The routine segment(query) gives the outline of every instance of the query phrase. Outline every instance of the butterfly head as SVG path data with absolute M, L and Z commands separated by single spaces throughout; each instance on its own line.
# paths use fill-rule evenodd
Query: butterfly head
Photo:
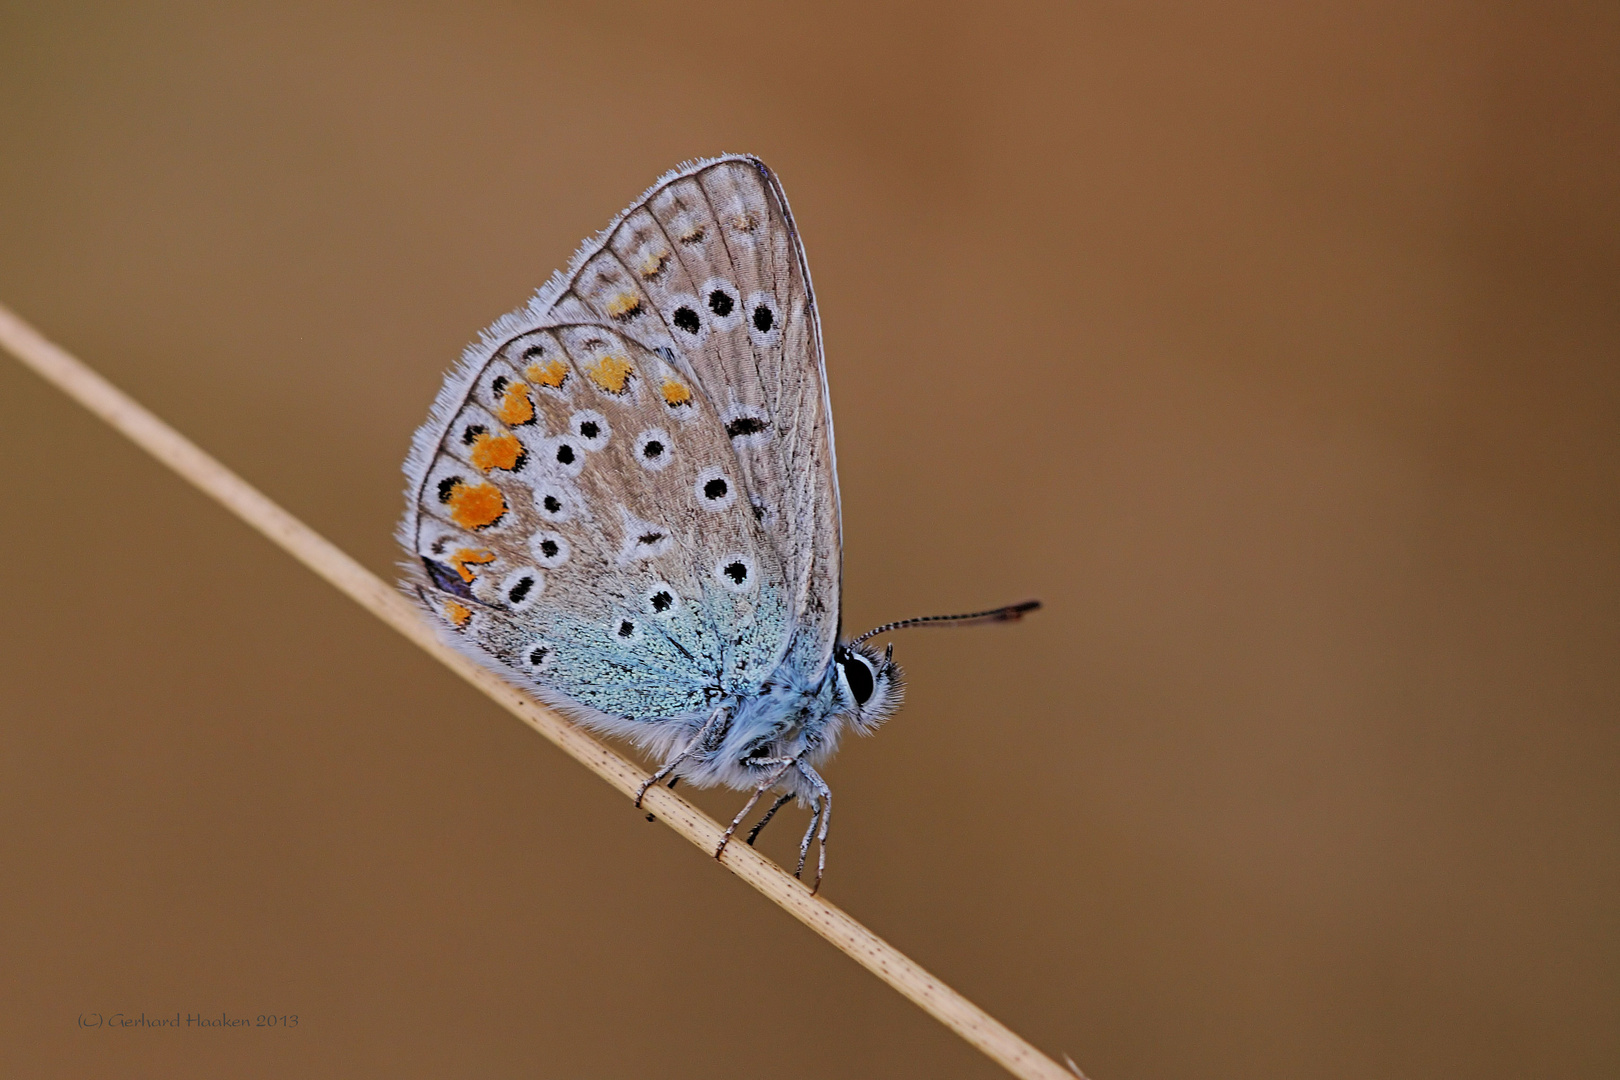
M 892 658 L 892 644 L 880 653 L 875 646 L 859 642 L 843 642 L 834 648 L 833 661 L 837 699 L 842 706 L 841 715 L 863 733 L 871 733 L 901 706 L 904 687 L 902 672 Z

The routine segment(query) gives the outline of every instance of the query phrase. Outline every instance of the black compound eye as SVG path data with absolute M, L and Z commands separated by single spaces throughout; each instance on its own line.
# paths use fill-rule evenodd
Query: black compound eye
M 717 289 L 711 292 L 708 299 L 708 303 L 711 310 L 716 316 L 724 317 L 730 314 L 734 306 L 734 298 L 725 291 Z
M 875 690 L 875 679 L 871 666 L 862 658 L 853 654 L 845 654 L 838 657 L 837 661 L 842 669 L 851 691 L 857 705 L 862 706 L 870 700 Z

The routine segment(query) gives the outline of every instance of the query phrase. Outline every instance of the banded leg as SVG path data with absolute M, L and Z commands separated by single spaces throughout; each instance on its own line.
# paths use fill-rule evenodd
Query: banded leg
M 800 845 L 798 862 L 794 877 L 801 880 L 810 844 L 814 838 L 817 826 L 821 817 L 822 809 L 821 801 L 818 794 L 813 801 L 811 817 Z
M 732 836 L 746 816 L 757 803 L 764 791 L 776 784 L 797 761 L 794 757 L 760 759 L 757 763 L 762 765 L 769 764 L 779 766 L 760 782 L 747 802 L 726 830 L 713 856 L 718 859 Z
M 758 835 L 774 816 L 778 810 L 794 797 L 792 792 L 782 795 L 776 800 L 763 817 L 752 829 L 746 838 L 746 842 L 749 846 L 753 846 Z
M 827 837 L 830 825 L 831 803 L 831 794 L 830 789 L 823 779 L 805 762 L 797 760 L 796 765 L 799 772 L 817 790 L 822 805 L 820 815 L 819 829 L 817 835 L 818 849 L 818 863 L 815 881 L 811 889 L 812 896 L 818 891 L 825 869 Z M 801 873 L 805 854 L 807 854 L 809 832 L 801 849 Z
M 724 717 L 729 719 L 729 708 L 720 705 L 709 717 L 699 729 L 687 746 L 669 760 L 639 786 L 634 802 L 635 807 L 640 808 L 645 793 L 670 773 L 673 769 L 703 746 L 708 736 Z

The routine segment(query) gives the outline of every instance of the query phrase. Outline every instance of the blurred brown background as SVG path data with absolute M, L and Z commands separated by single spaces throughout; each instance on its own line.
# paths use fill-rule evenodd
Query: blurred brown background
M 841 803 L 827 894 L 1041 1047 L 1071 1053 L 1096 1080 L 1173 1077 L 1609 1077 L 1620 1071 L 1616 719 L 1620 678 L 1620 7 L 1447 4 L 648 5 L 5 5 L 0 16 L 0 298 L 379 573 L 391 574 L 402 456 L 450 361 L 662 171 L 691 156 L 748 149 L 780 171 L 806 237 L 825 322 L 846 500 L 846 627 L 1040 596 L 1049 609 L 1017 627 L 898 636 L 911 699 L 880 737 L 850 743 L 828 771 Z M 0 519 L 7 527 L 0 780 L 0 1074 L 22 1077 L 996 1077 L 996 1067 L 7 358 L 0 362 Z M 292 1031 L 85 1031 L 81 1013 L 299 1014 Z M 765 846 L 785 858 L 804 819 L 793 815 Z

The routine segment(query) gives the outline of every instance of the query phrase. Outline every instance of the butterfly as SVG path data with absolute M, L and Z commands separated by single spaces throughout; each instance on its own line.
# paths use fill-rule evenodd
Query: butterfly
M 664 778 L 752 792 L 716 850 L 717 856 L 767 790 L 778 797 L 746 839 L 750 844 L 779 808 L 795 797 L 812 812 L 795 871 L 802 876 L 813 839 L 818 845 L 816 888 L 824 872 L 832 793 L 818 770 L 846 732 L 871 733 L 901 705 L 904 679 L 891 653 L 867 643 L 874 635 L 916 623 L 1014 619 L 1037 604 L 888 624 L 851 640 L 840 638 L 841 524 L 833 435 L 819 321 L 804 251 L 779 180 L 753 156 L 730 155 L 693 162 L 666 174 L 591 241 L 523 307 L 489 326 L 448 376 L 406 460 L 407 506 L 397 537 L 409 555 L 406 583 L 453 644 L 589 729 L 630 740 L 662 762 L 636 797 Z

